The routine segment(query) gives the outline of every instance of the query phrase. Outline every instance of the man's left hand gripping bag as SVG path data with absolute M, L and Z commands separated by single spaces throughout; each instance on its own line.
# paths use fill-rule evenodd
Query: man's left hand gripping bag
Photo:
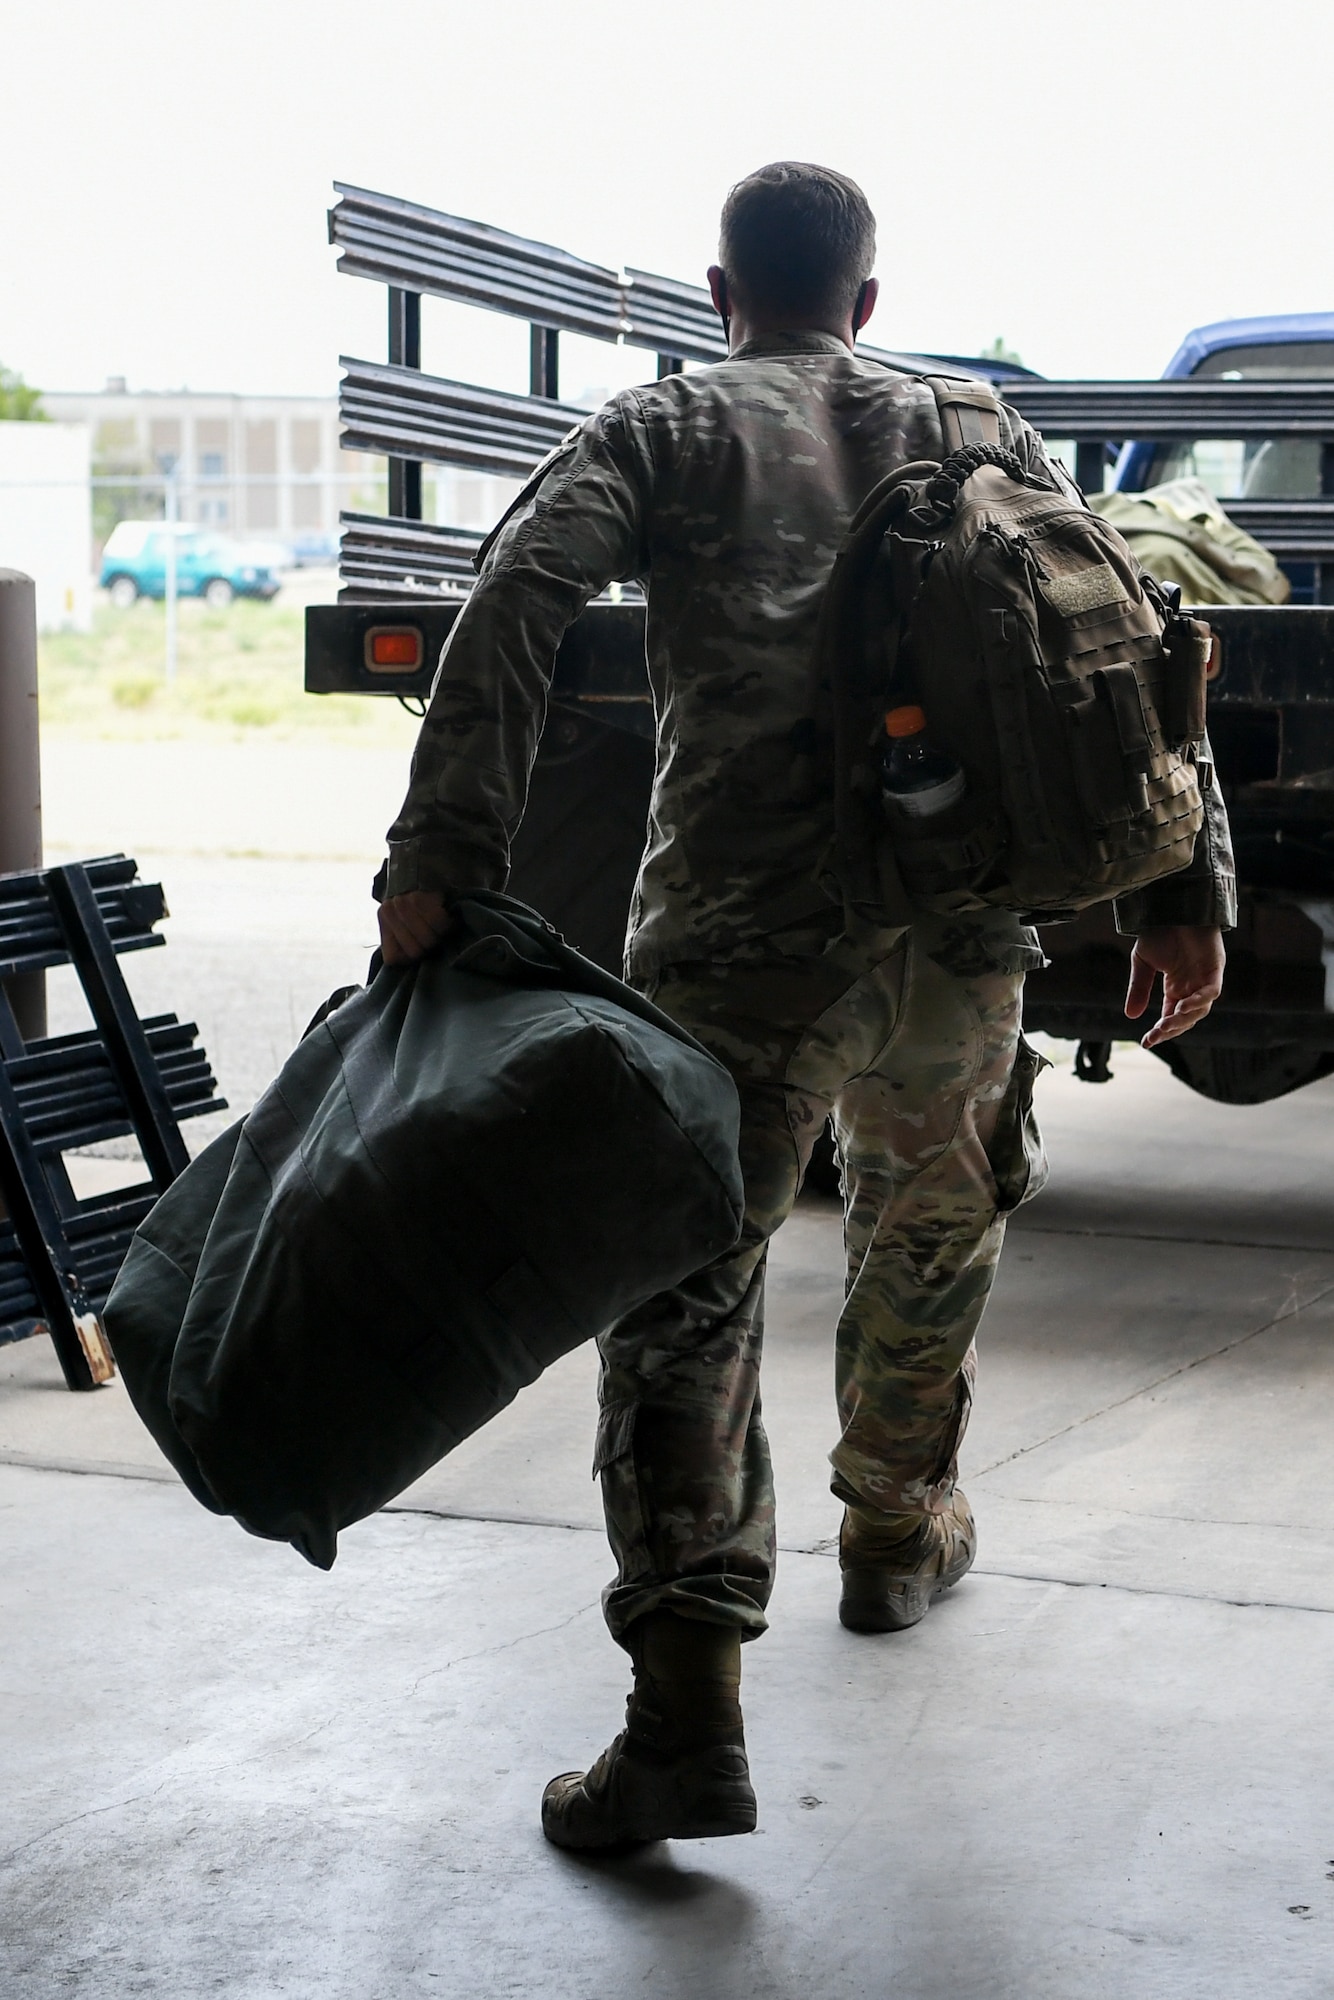
M 108 1336 L 137 1411 L 197 1499 L 258 1535 L 290 1542 L 317 1567 L 333 1565 L 339 1529 L 379 1509 L 497 1412 L 552 1361 L 732 1246 L 742 1225 L 737 1092 L 726 1070 L 656 1009 L 580 956 L 521 904 L 481 893 L 458 904 L 459 927 L 441 951 L 408 970 L 383 970 L 309 1032 L 246 1120 L 220 1136 L 174 1183 L 138 1230 L 105 1309 Z

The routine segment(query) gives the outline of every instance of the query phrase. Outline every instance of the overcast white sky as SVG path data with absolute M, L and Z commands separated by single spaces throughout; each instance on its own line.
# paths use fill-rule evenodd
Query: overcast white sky
M 726 186 L 765 159 L 796 156 L 839 166 L 862 182 L 878 215 L 883 299 L 870 337 L 887 346 L 968 353 L 998 334 L 1050 375 L 1156 375 L 1188 327 L 1231 315 L 1334 307 L 1334 9 L 1308 0 L 884 0 L 841 7 L 788 0 L 239 0 L 8 0 L 0 56 L 0 360 L 46 388 L 88 388 L 123 373 L 133 386 L 332 392 L 338 352 L 384 357 L 384 288 L 337 276 L 323 221 L 335 177 L 481 219 L 615 266 L 627 263 L 702 283 Z M 426 319 L 424 364 L 436 372 L 526 388 L 526 336 L 505 321 L 437 308 Z M 568 354 L 562 388 L 636 378 L 638 362 Z

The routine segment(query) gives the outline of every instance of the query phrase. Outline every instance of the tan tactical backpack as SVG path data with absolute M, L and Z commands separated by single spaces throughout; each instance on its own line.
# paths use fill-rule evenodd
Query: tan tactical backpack
M 910 463 L 879 483 L 861 507 L 833 571 L 823 610 L 817 668 L 832 706 L 837 816 L 834 874 L 851 904 L 901 913 L 906 903 L 942 912 L 998 907 L 1050 920 L 1149 884 L 1188 865 L 1204 818 L 1196 750 L 1203 736 L 1209 627 L 1181 615 L 1169 594 L 1143 572 L 1116 530 L 1000 444 L 999 410 L 985 384 L 925 377 L 938 399 L 947 455 L 943 463 Z M 906 702 L 924 709 L 931 748 L 957 760 L 967 782 L 957 803 L 926 819 L 901 810 L 879 790 L 885 708 Z

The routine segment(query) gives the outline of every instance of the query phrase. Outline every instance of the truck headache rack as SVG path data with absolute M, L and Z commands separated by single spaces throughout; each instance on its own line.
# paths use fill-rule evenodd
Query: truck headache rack
M 427 294 L 470 304 L 528 321 L 537 335 L 568 331 L 598 339 L 624 342 L 657 354 L 662 373 L 688 359 L 709 362 L 726 356 L 726 337 L 706 289 L 632 268 L 619 273 L 579 259 L 561 250 L 480 223 L 335 181 L 339 201 L 329 212 L 329 240 L 340 252 L 337 269 L 417 295 Z M 861 351 L 896 365 L 917 366 L 917 361 L 867 346 Z
M 484 537 L 479 532 L 344 512 L 342 518 L 340 603 L 380 602 L 388 600 L 439 597 L 442 592 L 463 593 L 474 581 L 474 559 Z M 309 664 L 310 624 L 307 620 L 307 659 Z M 308 672 L 307 691 L 313 691 Z
M 1334 600 L 1334 380 L 1177 380 L 1098 382 L 1024 380 L 1005 384 L 1006 399 L 1045 436 L 1076 442 L 1076 478 L 1086 491 L 1102 491 L 1106 457 L 1126 442 L 1185 443 L 1202 439 L 1225 441 L 1301 437 L 1319 441 L 1321 497 L 1224 500 L 1228 517 L 1282 560 L 1313 564 L 1312 601 L 1322 603 Z
M 431 461 L 522 478 L 588 414 L 584 409 L 554 401 L 477 388 L 403 368 L 360 363 L 343 357 L 339 362 L 345 373 L 340 388 L 341 442 L 345 449 L 413 455 L 414 461 Z
M 133 859 L 117 856 L 42 871 L 0 876 L 0 1293 L 0 1345 L 49 1331 L 70 1389 L 91 1388 L 115 1372 L 98 1317 L 137 1226 L 188 1161 L 179 1121 L 226 1108 L 193 1024 L 169 1014 L 139 1019 L 117 963 L 117 953 L 164 944 L 152 928 L 167 913 L 161 887 L 139 882 Z M 4 982 L 61 964 L 75 966 L 95 1025 L 79 1033 L 24 1042 Z M 75 1194 L 63 1156 L 75 1148 L 132 1135 L 138 1141 L 149 1179 L 83 1200 Z
M 1006 386 L 1006 399 L 1037 428 L 1054 437 L 1098 440 L 1269 437 L 1297 434 L 1322 438 L 1334 437 L 1334 382 L 1303 380 L 1239 381 L 1221 379 L 1202 381 L 1188 379 L 1094 382 L 1029 379 Z
M 388 366 L 344 357 L 339 401 L 343 448 L 388 455 L 389 519 L 422 519 L 421 465 L 429 462 L 523 478 L 587 411 L 558 400 L 560 332 L 639 347 L 655 355 L 658 377 L 679 371 L 687 360 L 709 362 L 725 357 L 726 339 L 707 290 L 638 270 L 612 271 L 550 246 L 452 215 L 336 181 L 337 202 L 328 215 L 329 241 L 339 250 L 338 270 L 389 286 Z M 530 326 L 530 393 L 526 396 L 492 391 L 421 373 L 420 300 L 427 294 L 525 320 Z M 342 564 L 347 597 L 362 600 L 380 559 L 369 516 L 357 516 L 353 566 Z M 864 346 L 860 351 L 894 366 L 915 370 L 922 360 Z M 382 574 L 391 578 L 395 569 L 386 520 Z M 437 581 L 450 584 L 453 573 L 441 571 Z

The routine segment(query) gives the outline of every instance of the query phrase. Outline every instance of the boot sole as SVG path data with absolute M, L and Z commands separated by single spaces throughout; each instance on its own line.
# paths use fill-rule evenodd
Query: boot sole
M 698 1805 L 688 1816 L 628 1816 L 611 1829 L 584 1832 L 562 1824 L 553 1793 L 565 1778 L 581 1779 L 584 1774 L 575 1772 L 552 1779 L 543 1796 L 542 1823 L 544 1835 L 553 1844 L 568 1851 L 611 1853 L 671 1839 L 719 1838 L 751 1833 L 757 1825 L 757 1804 L 751 1788 Z
M 908 1616 L 883 1599 L 875 1603 L 855 1604 L 848 1602 L 847 1579 L 859 1573 L 855 1571 L 844 1572 L 844 1593 L 839 1605 L 839 1619 L 844 1628 L 855 1632 L 871 1634 L 908 1630 L 922 1621 L 933 1604 L 962 1581 L 972 1567 L 973 1557 L 970 1553 L 968 1561 L 953 1574 L 942 1576 L 920 1608 Z
M 574 1835 L 551 1816 L 543 1813 L 543 1833 L 550 1843 L 567 1851 L 593 1853 L 613 1853 L 668 1840 L 719 1838 L 754 1833 L 757 1822 L 757 1810 L 753 1807 L 725 1815 L 701 1817 L 685 1822 L 623 1825 L 613 1834 L 593 1838 Z

